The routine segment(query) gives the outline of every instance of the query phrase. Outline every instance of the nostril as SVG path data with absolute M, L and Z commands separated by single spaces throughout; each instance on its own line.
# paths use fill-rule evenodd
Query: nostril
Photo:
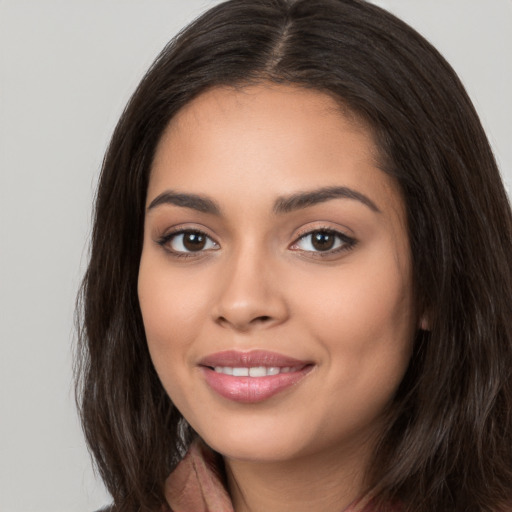
M 221 316 L 216 320 L 221 324 L 227 324 L 229 323 L 227 319 L 225 317 Z
M 228 314 L 220 315 L 214 317 L 214 322 L 218 325 L 225 328 L 233 328 L 239 331 L 249 331 L 254 328 L 264 328 L 271 327 L 275 323 L 279 323 L 279 317 L 271 314 L 270 315 L 262 314 L 260 315 L 256 312 L 233 308 Z
M 270 318 L 272 317 L 265 315 L 261 316 L 260 316 L 252 320 L 253 323 L 256 323 L 261 322 L 259 323 L 267 322 L 272 319 Z

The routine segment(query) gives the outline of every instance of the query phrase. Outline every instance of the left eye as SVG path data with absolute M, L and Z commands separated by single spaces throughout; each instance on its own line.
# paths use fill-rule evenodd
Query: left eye
M 335 251 L 338 249 L 348 248 L 354 245 L 355 241 L 351 238 L 341 233 L 330 230 L 315 230 L 301 237 L 293 244 L 292 249 L 298 249 L 303 251 L 316 252 L 324 252 Z
M 205 234 L 199 231 L 189 230 L 170 235 L 165 241 L 170 250 L 177 253 L 185 253 L 198 252 L 217 248 L 218 246 L 216 242 L 215 242 Z

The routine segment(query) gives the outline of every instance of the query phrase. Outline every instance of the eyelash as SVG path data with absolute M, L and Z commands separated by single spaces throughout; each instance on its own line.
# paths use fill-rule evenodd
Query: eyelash
M 295 242 L 289 247 L 293 248 L 301 241 L 313 236 L 315 234 L 331 235 L 335 237 L 341 245 L 333 249 L 329 249 L 324 251 L 314 251 L 295 249 L 304 253 L 308 253 L 317 257 L 323 258 L 338 254 L 353 249 L 357 243 L 357 240 L 339 231 L 326 227 L 319 227 L 314 229 L 310 229 L 299 235 Z
M 179 258 L 189 258 L 194 257 L 206 251 L 203 249 L 196 251 L 178 251 L 168 247 L 168 244 L 176 238 L 181 235 L 192 234 L 203 237 L 214 244 L 218 247 L 218 244 L 208 235 L 204 232 L 198 229 L 178 229 L 178 230 L 168 233 L 161 237 L 157 242 L 161 246 L 174 257 Z M 211 249 L 205 249 L 210 251 Z
M 339 231 L 329 228 L 320 227 L 315 229 L 311 229 L 299 235 L 295 241 L 290 245 L 290 249 L 322 258 L 330 256 L 353 249 L 358 242 L 354 239 Z M 219 244 L 203 231 L 196 229 L 179 229 L 161 237 L 156 242 L 175 258 L 191 258 L 213 249 L 211 248 L 194 251 L 181 251 L 172 249 L 167 245 L 177 237 L 181 235 L 192 234 L 203 237 L 212 243 L 218 248 Z M 295 248 L 299 243 L 314 235 L 315 233 L 334 236 L 340 245 L 334 249 L 328 249 L 324 251 L 305 250 L 299 248 Z

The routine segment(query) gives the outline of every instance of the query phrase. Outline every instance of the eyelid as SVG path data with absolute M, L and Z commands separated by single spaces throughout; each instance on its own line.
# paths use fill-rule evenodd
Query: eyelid
M 294 241 L 288 247 L 288 249 L 299 252 L 310 257 L 324 257 L 333 256 L 339 253 L 350 250 L 357 244 L 357 240 L 352 236 L 347 235 L 343 230 L 325 225 L 308 225 L 296 233 Z M 205 253 L 211 252 L 220 249 L 220 245 L 214 237 L 208 233 L 206 228 L 200 227 L 196 225 L 177 225 L 167 230 L 159 237 L 154 241 L 173 257 L 196 257 L 205 256 Z M 176 250 L 169 246 L 169 242 L 180 235 L 184 235 L 187 233 L 196 233 L 205 237 L 214 246 L 195 250 Z M 324 250 L 306 249 L 299 247 L 299 243 L 303 240 L 312 235 L 319 232 L 324 233 L 331 234 L 337 238 L 336 247 Z
M 348 235 L 339 229 L 334 228 L 331 226 L 310 226 L 302 230 L 297 234 L 293 243 L 289 247 L 289 249 L 294 250 L 313 257 L 325 257 L 330 256 L 353 249 L 357 243 L 357 240 L 352 236 Z M 326 251 L 302 249 L 298 247 L 298 243 L 305 238 L 319 232 L 324 233 L 331 234 L 337 237 L 341 244 L 337 247 L 325 250 Z
M 196 257 L 203 256 L 208 252 L 214 251 L 220 249 L 220 244 L 216 241 L 214 237 L 209 234 L 203 229 L 198 227 L 187 225 L 188 226 L 179 225 L 168 230 L 154 241 L 171 255 L 175 257 Z M 216 246 L 214 248 L 210 247 L 205 249 L 203 248 L 196 251 L 188 250 L 180 251 L 169 247 L 169 243 L 173 241 L 178 236 L 187 234 L 188 233 L 195 233 L 203 236 Z

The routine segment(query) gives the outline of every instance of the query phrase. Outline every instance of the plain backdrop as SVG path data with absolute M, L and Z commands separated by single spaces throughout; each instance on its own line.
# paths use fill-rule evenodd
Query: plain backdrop
M 115 124 L 125 104 L 143 74 L 164 44 L 183 26 L 216 1 L 195 0 L 0 0 L 0 511 L 5 512 L 90 512 L 110 501 L 99 481 L 95 479 L 76 416 L 72 390 L 73 309 L 77 289 L 86 264 L 91 205 L 102 157 Z M 512 180 L 512 99 L 512 0 L 375 0 L 411 24 L 436 45 L 460 75 L 474 101 L 489 136 L 509 191 Z

